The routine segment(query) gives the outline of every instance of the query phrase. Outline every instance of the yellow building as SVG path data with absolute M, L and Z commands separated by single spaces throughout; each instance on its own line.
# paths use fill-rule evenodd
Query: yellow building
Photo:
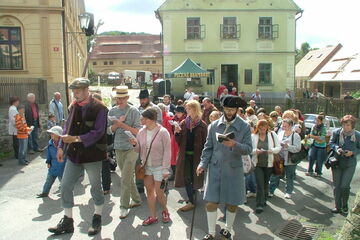
M 0 85 L 0 104 L 8 103 L 8 96 L 19 96 L 24 100 L 27 92 L 34 92 L 38 97 L 39 104 L 47 104 L 52 97 L 55 91 L 63 92 L 63 102 L 66 102 L 65 91 L 65 80 L 71 81 L 74 78 L 80 76 L 87 57 L 86 38 L 81 32 L 78 16 L 85 12 L 84 0 L 73 0 L 69 1 L 51 0 L 1 0 L 0 5 L 0 82 L 6 82 L 8 85 Z
M 149 71 L 154 75 L 161 76 L 163 66 L 162 61 L 160 35 L 122 35 L 120 36 L 98 36 L 96 39 L 96 44 L 90 58 L 89 68 L 93 70 L 96 74 L 105 75 L 111 72 L 116 72 L 122 74 L 126 70 L 136 70 Z
M 162 25 L 163 39 L 164 73 L 169 73 L 183 62 L 188 56 L 204 69 L 212 73 L 212 77 L 192 80 L 182 79 L 172 79 L 172 93 L 180 96 L 188 85 L 192 85 L 196 93 L 201 94 L 206 92 L 213 96 L 217 88 L 221 83 L 226 85 L 230 82 L 234 82 L 238 91 L 253 92 L 259 88 L 263 97 L 284 98 L 286 88 L 294 89 L 295 83 L 295 55 L 296 21 L 297 14 L 301 13 L 301 9 L 291 0 L 201 0 L 168 0 L 155 12 Z

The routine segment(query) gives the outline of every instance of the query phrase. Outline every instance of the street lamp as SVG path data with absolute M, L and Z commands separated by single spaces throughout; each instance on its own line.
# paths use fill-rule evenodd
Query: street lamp
M 91 14 L 86 12 L 79 15 L 80 28 L 84 31 L 87 29 L 88 29 L 91 18 Z

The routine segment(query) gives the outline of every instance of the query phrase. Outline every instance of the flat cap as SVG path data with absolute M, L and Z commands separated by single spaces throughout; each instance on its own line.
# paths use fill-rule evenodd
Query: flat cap
M 86 78 L 78 78 L 74 79 L 71 83 L 70 82 L 69 89 L 76 89 L 85 88 L 89 87 L 90 83 L 90 81 Z

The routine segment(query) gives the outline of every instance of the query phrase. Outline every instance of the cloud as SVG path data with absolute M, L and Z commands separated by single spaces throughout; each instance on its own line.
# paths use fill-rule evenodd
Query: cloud
M 158 19 L 156 19 L 154 11 L 165 1 L 163 0 L 106 0 L 102 1 L 96 0 L 85 0 L 86 11 L 94 13 L 96 23 L 100 19 L 104 20 L 104 25 L 99 30 L 99 32 L 111 31 L 114 30 L 130 32 L 143 32 L 155 34 L 159 34 L 161 31 L 161 25 Z
M 360 0 L 344 0 L 340 3 L 339 1 L 319 0 L 294 0 L 300 8 L 304 9 L 303 15 L 297 22 L 297 44 L 298 48 L 303 42 L 309 42 L 312 47 L 324 47 L 327 45 L 335 45 L 340 43 L 345 47 L 349 47 L 356 51 L 360 51 L 360 33 L 357 25 L 360 21 L 358 11 L 360 8 Z

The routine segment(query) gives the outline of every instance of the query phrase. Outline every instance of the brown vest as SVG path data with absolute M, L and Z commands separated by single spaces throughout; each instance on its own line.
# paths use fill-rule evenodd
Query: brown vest
M 73 115 L 72 123 L 70 128 L 69 135 L 74 136 L 79 136 L 87 133 L 94 130 L 96 119 L 100 111 L 105 109 L 104 114 L 106 114 L 106 107 L 92 98 L 91 97 L 90 103 L 83 107 L 76 104 L 73 105 L 71 111 Z M 105 160 L 107 156 L 106 153 L 106 126 L 107 128 L 106 116 L 105 119 L 102 137 L 94 144 L 90 146 L 85 147 L 83 143 L 73 143 L 69 145 L 68 156 L 72 159 L 77 159 L 80 163 L 84 163 L 100 161 Z

